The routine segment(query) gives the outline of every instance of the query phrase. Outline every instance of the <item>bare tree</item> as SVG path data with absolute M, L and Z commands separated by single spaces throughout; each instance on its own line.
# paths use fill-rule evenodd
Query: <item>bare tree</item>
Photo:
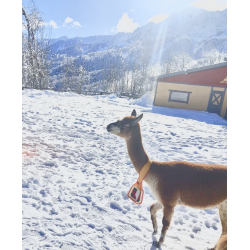
M 175 62 L 176 60 L 178 70 L 182 71 L 186 70 L 188 65 L 192 60 L 192 59 L 188 53 L 184 51 L 180 52 L 175 58 Z
M 22 6 L 22 16 L 23 18 L 22 23 L 24 30 L 22 36 L 22 46 L 23 68 L 23 85 L 29 87 L 38 89 L 42 89 L 48 87 L 49 81 L 48 77 L 49 73 L 49 64 L 48 57 L 49 47 L 48 38 L 47 41 L 44 37 L 45 33 L 45 24 L 41 16 L 41 14 L 37 9 L 35 1 L 31 2 L 32 7 L 26 7 Z
M 82 88 L 85 83 L 85 70 L 83 66 L 80 66 L 78 69 L 77 85 L 79 93 L 80 95 L 82 92 Z
M 162 57 L 162 61 L 161 74 L 166 74 L 173 73 L 176 69 L 176 58 L 172 52 L 168 50 L 167 50 L 163 53 Z
M 66 63 L 63 66 L 63 76 L 61 82 L 60 90 L 62 91 L 71 90 L 73 87 L 73 83 L 72 79 L 74 74 L 74 63 L 72 58 L 67 57 L 66 59 Z

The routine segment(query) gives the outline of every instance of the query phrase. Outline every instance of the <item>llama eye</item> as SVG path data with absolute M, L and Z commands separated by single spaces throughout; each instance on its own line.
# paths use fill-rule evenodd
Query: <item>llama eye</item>
M 123 125 L 119 128 L 124 129 L 126 129 L 130 126 L 128 125 Z

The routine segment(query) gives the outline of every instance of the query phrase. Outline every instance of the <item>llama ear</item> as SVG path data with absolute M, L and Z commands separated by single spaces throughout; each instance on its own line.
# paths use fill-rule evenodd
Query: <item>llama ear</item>
M 132 122 L 131 126 L 133 127 L 134 126 L 142 119 L 143 115 L 142 113 L 141 115 L 133 119 Z
M 134 109 L 131 114 L 131 116 L 137 117 L 136 116 L 136 110 Z

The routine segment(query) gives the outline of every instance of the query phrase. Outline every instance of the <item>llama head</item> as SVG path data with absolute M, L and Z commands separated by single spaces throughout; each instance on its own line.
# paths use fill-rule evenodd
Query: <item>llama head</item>
M 116 122 L 112 123 L 107 126 L 107 131 L 111 133 L 126 139 L 129 138 L 132 132 L 133 131 L 137 128 L 139 127 L 138 122 L 142 119 L 143 115 L 142 113 L 140 116 L 136 117 L 136 113 L 135 109 L 134 109 L 131 114 L 131 116 L 127 116 L 121 119 L 120 119 Z

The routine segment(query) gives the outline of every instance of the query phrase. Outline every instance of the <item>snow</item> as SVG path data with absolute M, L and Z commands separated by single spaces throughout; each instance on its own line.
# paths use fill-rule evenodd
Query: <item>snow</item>
M 85 96 L 72 93 L 59 93 L 51 91 L 23 90 L 23 143 L 22 147 L 23 159 L 23 215 L 23 249 L 89 249 L 112 249 L 156 249 L 151 243 L 159 238 L 161 229 L 162 211 L 157 212 L 158 228 L 158 235 L 152 236 L 153 231 L 149 209 L 154 200 L 146 183 L 144 183 L 144 198 L 141 205 L 136 205 L 126 197 L 130 187 L 137 180 L 137 174 L 128 156 L 124 140 L 106 132 L 106 126 L 120 118 L 127 115 L 135 108 L 138 114 L 145 113 L 140 123 L 144 147 L 151 160 L 183 160 L 195 162 L 226 164 L 227 158 L 227 132 L 226 121 L 216 115 L 203 112 L 152 107 L 152 93 L 147 94 L 138 100 L 130 100 L 113 96 Z M 162 249 L 207 249 L 214 246 L 222 232 L 217 208 L 204 210 L 195 209 L 183 206 L 177 206 Z
M 140 98 L 141 99 L 136 99 L 130 102 L 132 104 L 138 105 L 144 107 L 152 107 L 154 98 L 155 91 L 153 89 L 152 91 L 147 93 Z

